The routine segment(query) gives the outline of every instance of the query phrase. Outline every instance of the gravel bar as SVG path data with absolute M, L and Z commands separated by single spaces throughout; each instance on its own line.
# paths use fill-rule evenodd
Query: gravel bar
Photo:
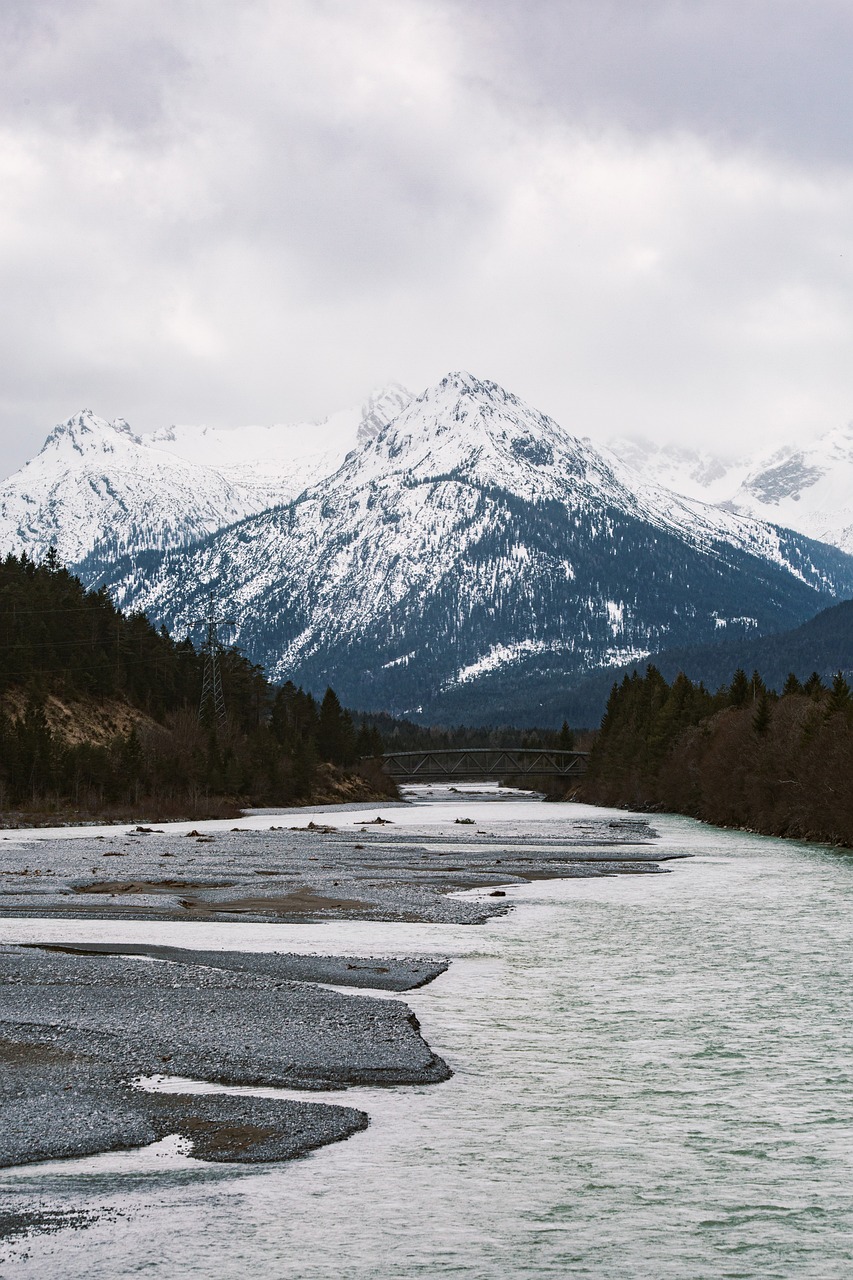
M 452 1073 L 424 1040 L 416 1018 L 403 1001 L 338 992 L 321 985 L 403 992 L 432 981 L 448 967 L 444 960 L 258 954 L 151 945 L 57 943 L 0 947 L 0 1167 L 135 1148 L 179 1133 L 199 1160 L 245 1163 L 293 1158 L 364 1129 L 369 1117 L 354 1108 L 310 1101 L 311 1091 L 370 1085 L 437 1084 Z M 510 910 L 511 903 L 499 887 L 548 878 L 661 873 L 663 860 L 681 855 L 656 848 L 657 833 L 643 819 L 552 821 L 542 838 L 502 820 L 497 834 L 461 816 L 444 828 L 395 830 L 393 820 L 366 816 L 362 827 L 335 829 L 332 815 L 291 827 L 179 832 L 140 827 L 76 838 L 20 836 L 12 830 L 0 835 L 0 917 L 300 922 L 347 919 L 477 924 Z M 145 1092 L 134 1081 L 155 1074 L 240 1086 L 272 1086 L 306 1091 L 306 1101 Z M 0 1221 L 0 1234 L 51 1228 L 51 1211 L 35 1202 Z
M 537 879 L 661 873 L 661 861 L 685 855 L 656 849 L 656 833 L 644 820 L 588 820 L 550 824 L 564 830 L 541 838 L 504 828 L 497 835 L 461 821 L 445 830 L 395 832 L 391 821 L 341 831 L 323 822 L 293 828 L 180 834 L 142 828 L 83 838 L 21 838 L 11 831 L 0 837 L 0 917 L 43 917 L 290 922 L 351 919 L 476 925 L 508 910 L 510 905 L 483 894 L 463 898 L 453 895 L 462 890 L 488 889 Z
M 133 1087 L 134 1078 L 162 1073 L 230 1085 L 273 1086 L 309 1090 L 344 1089 L 348 1084 L 391 1085 L 438 1083 L 450 1077 L 449 1068 L 422 1039 L 417 1020 L 403 1001 L 340 994 L 304 981 L 285 980 L 275 969 L 280 958 L 288 969 L 292 957 L 263 956 L 272 973 L 198 963 L 185 956 L 176 962 L 148 963 L 139 956 L 8 946 L 0 949 L 0 1063 L 0 1093 L 4 1122 L 0 1134 L 0 1166 L 141 1146 L 173 1132 L 190 1138 L 194 1154 L 204 1159 L 252 1161 L 288 1158 L 349 1135 L 368 1124 L 365 1114 L 344 1106 L 213 1096 L 151 1095 Z M 314 972 L 328 976 L 336 961 L 321 957 Z M 311 973 L 312 958 L 303 957 L 305 976 Z M 421 975 L 406 962 L 409 980 Z

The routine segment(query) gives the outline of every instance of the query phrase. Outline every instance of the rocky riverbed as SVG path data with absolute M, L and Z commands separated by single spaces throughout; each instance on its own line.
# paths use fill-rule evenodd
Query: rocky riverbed
M 184 1135 L 201 1158 L 247 1162 L 287 1158 L 344 1137 L 368 1124 L 364 1113 L 342 1106 L 222 1096 L 211 1098 L 149 1093 L 133 1085 L 138 1078 L 160 1074 L 201 1079 L 229 1085 L 275 1086 L 311 1090 L 344 1088 L 351 1084 L 392 1085 L 440 1082 L 450 1075 L 447 1065 L 430 1051 L 404 1002 L 343 994 L 315 985 L 317 981 L 359 985 L 368 980 L 395 991 L 424 983 L 445 969 L 442 963 L 405 960 L 370 963 L 360 959 L 196 952 L 174 948 L 55 948 L 5 946 L 1 949 L 0 1092 L 4 1121 L 0 1134 L 0 1163 L 5 1166 L 144 1145 L 172 1132 Z
M 661 851 L 655 848 L 655 833 L 645 821 L 633 819 L 563 823 L 564 830 L 534 838 L 501 826 L 489 831 L 463 817 L 438 830 L 395 830 L 395 819 L 365 815 L 362 823 L 338 829 L 324 815 L 289 826 L 211 831 L 126 828 L 82 838 L 7 834 L 0 839 L 0 916 L 74 917 L 280 921 L 342 919 L 477 924 L 507 909 L 498 898 L 448 896 L 461 890 L 487 889 L 536 879 L 660 872 Z
M 7 833 L 0 841 L 0 917 L 44 920 L 72 918 L 186 921 L 188 946 L 54 943 L 0 947 L 0 1165 L 7 1167 L 142 1146 L 177 1133 L 201 1160 L 242 1164 L 287 1159 L 349 1136 L 368 1125 L 367 1114 L 350 1106 L 309 1101 L 312 1091 L 371 1085 L 437 1084 L 449 1077 L 451 1067 L 431 1051 L 406 1003 L 329 987 L 405 992 L 436 979 L 447 964 L 413 957 L 368 958 L 201 950 L 191 947 L 195 921 L 300 922 L 343 919 L 478 924 L 509 909 L 504 887 L 543 878 L 660 873 L 656 834 L 644 820 L 615 818 L 552 823 L 541 837 L 502 821 L 489 826 L 468 820 L 461 804 L 459 817 L 416 830 L 395 821 L 395 810 L 352 815 L 337 828 L 332 814 L 295 822 L 293 815 L 249 829 L 131 828 L 63 835 Z M 305 1100 L 147 1091 L 139 1084 L 154 1076 L 305 1091 Z M 13 1232 L 38 1226 L 44 1207 L 25 1200 L 0 1223 Z

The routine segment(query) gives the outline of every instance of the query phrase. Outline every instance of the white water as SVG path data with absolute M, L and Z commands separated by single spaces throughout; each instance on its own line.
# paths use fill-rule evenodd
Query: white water
M 36 1186 L 51 1205 L 113 1205 L 119 1218 L 28 1242 L 14 1257 L 14 1275 L 110 1280 L 124 1276 L 386 1280 L 407 1277 L 581 1276 L 611 1278 L 802 1277 L 831 1280 L 853 1274 L 853 948 L 853 860 L 829 850 L 706 829 L 681 818 L 655 819 L 664 849 L 691 850 L 695 859 L 670 864 L 670 875 L 538 883 L 509 890 L 517 910 L 483 928 L 342 923 L 319 926 L 4 921 L 2 939 L 90 937 L 262 948 L 454 955 L 451 970 L 430 986 L 402 997 L 418 1012 L 426 1038 L 456 1071 L 445 1085 L 384 1091 L 355 1089 L 336 1097 L 364 1107 L 372 1117 L 369 1131 L 295 1163 L 245 1170 L 200 1164 L 169 1148 L 7 1173 L 0 1187 Z M 538 832 L 558 808 L 526 802 L 526 813 Z M 501 808 L 465 810 L 497 831 Z M 513 803 L 513 826 L 524 819 Z

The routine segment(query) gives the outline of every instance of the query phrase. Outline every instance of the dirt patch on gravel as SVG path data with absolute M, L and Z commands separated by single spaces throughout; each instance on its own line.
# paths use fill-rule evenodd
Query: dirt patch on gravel
M 278 916 L 303 915 L 333 910 L 359 911 L 369 909 L 372 904 L 356 899 L 336 898 L 315 893 L 309 887 L 281 895 L 255 895 L 229 900 L 185 900 L 181 905 L 194 913 L 267 914 Z
M 106 894 L 111 895 L 173 893 L 177 890 L 181 891 L 207 889 L 215 889 L 231 887 L 233 881 L 221 882 L 197 882 L 174 879 L 155 881 L 107 881 L 75 886 L 74 892 L 80 894 Z

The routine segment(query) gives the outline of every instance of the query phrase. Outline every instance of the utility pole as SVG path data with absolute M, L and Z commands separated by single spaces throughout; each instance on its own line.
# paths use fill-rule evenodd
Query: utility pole
M 204 657 L 204 670 L 203 683 L 199 709 L 199 722 L 211 722 L 214 727 L 219 726 L 224 728 L 227 718 L 221 679 L 219 657 L 221 650 L 218 633 L 220 625 L 233 625 L 233 620 L 216 617 L 216 605 L 214 591 L 209 593 L 206 636 L 201 651 Z

